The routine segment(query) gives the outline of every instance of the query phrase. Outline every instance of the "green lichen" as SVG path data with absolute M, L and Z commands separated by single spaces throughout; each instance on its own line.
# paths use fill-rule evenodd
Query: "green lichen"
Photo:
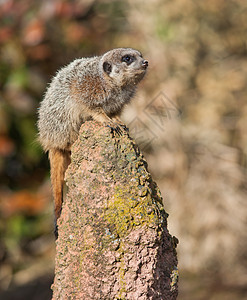
M 125 275 L 126 271 L 125 268 L 125 264 L 123 259 L 123 255 L 122 255 L 120 264 L 119 275 L 119 280 L 120 288 L 119 293 L 116 298 L 117 299 L 121 300 L 125 300 L 126 288 Z M 124 252 L 121 249 L 119 250 L 122 252 Z
M 172 291 L 176 289 L 176 286 L 178 282 L 179 274 L 177 267 L 174 267 L 170 276 L 171 281 L 170 286 L 171 287 L 170 290 Z
M 126 236 L 130 230 L 137 226 L 142 226 L 153 227 L 158 226 L 159 222 L 159 218 L 156 207 L 152 202 L 151 196 L 147 188 L 143 187 L 136 186 L 134 191 L 132 187 L 130 194 L 130 187 L 116 186 L 114 195 L 108 202 L 108 206 L 105 212 L 105 217 L 109 226 L 111 231 L 121 238 Z M 144 194 L 145 194 L 145 198 L 142 198 Z

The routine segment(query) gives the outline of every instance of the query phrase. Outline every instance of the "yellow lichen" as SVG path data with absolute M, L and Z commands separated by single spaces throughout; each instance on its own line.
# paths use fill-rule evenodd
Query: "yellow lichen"
M 170 290 L 172 291 L 176 289 L 177 281 L 178 283 L 179 273 L 177 267 L 174 267 L 170 276 L 171 281 L 170 286 L 171 286 Z
M 120 237 L 124 237 L 134 226 L 144 225 L 152 227 L 156 224 L 158 224 L 158 216 L 156 212 L 157 210 L 155 206 L 152 202 L 151 196 L 146 188 L 139 189 L 137 186 L 135 189 L 135 194 L 132 187 L 130 195 L 129 187 L 124 187 L 116 186 L 114 196 L 109 200 L 107 208 L 105 212 L 105 217 L 112 231 L 114 231 Z M 145 198 L 143 198 L 143 191 L 145 191 Z M 140 190 L 141 194 L 142 197 L 140 197 Z

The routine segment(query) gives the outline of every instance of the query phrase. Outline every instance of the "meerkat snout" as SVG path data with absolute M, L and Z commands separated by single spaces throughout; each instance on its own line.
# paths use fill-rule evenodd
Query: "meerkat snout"
M 142 62 L 142 66 L 145 68 L 149 67 L 148 66 L 148 61 L 147 60 L 143 60 Z

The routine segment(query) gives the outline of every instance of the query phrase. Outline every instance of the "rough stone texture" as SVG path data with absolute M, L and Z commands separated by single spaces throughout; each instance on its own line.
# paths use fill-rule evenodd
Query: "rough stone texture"
M 113 136 L 109 128 L 101 126 L 94 122 L 86 122 L 81 128 L 79 137 L 72 150 L 72 162 L 67 171 L 66 178 L 68 190 L 58 225 L 59 236 L 57 242 L 55 276 L 53 287 L 53 299 L 94 299 L 129 299 L 133 300 L 156 299 L 176 299 L 178 291 L 177 286 L 178 277 L 176 251 L 176 239 L 169 234 L 167 228 L 167 215 L 164 209 L 160 192 L 147 170 L 147 164 L 135 143 L 125 132 L 123 136 Z

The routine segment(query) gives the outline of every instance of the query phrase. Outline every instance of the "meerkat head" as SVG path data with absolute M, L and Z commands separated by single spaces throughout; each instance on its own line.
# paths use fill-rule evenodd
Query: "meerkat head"
M 129 85 L 135 85 L 140 82 L 140 81 L 144 76 L 146 72 L 148 65 L 148 61 L 143 59 L 142 55 L 139 51 L 129 48 L 117 48 L 119 49 L 114 49 L 108 52 L 103 55 L 100 62 L 102 65 L 102 69 L 104 73 L 108 78 L 119 86 L 122 87 Z

